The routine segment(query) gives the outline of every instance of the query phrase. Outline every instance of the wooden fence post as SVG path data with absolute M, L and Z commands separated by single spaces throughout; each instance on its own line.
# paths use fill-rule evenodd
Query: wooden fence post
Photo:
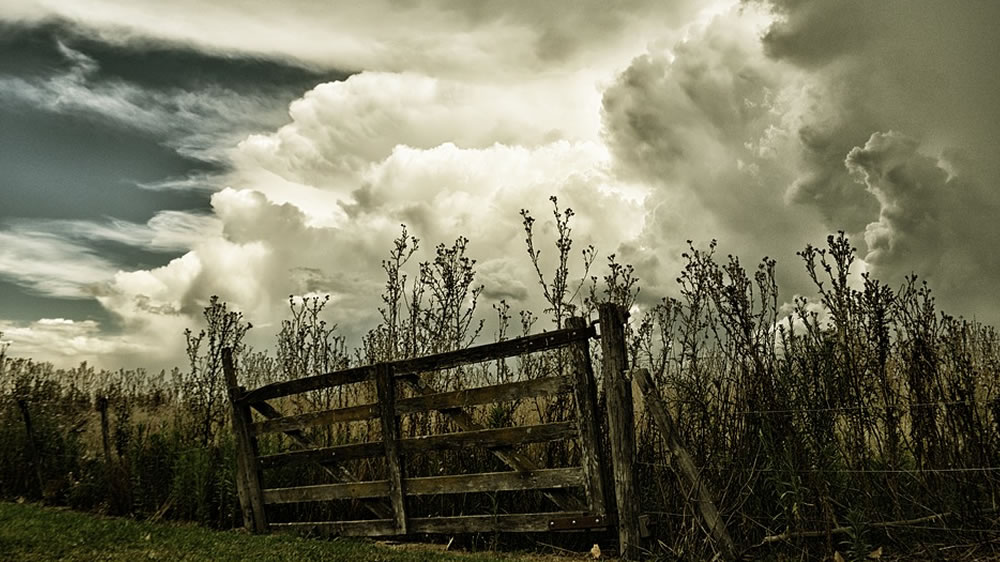
M 232 407 L 232 421 L 234 434 L 236 441 L 237 465 L 237 475 L 236 482 L 245 526 L 249 531 L 259 533 L 267 531 L 268 527 L 265 515 L 260 480 L 260 472 L 257 462 L 257 444 L 251 429 L 252 419 L 249 406 L 237 400 L 244 393 L 242 388 L 238 386 L 231 348 L 224 348 L 222 352 L 223 368 L 226 379 L 229 399 Z
M 27 442 L 30 457 L 39 485 L 39 492 L 43 497 L 45 494 L 45 488 L 38 448 L 30 415 L 26 399 L 17 399 L 17 403 L 22 415 L 26 430 Z
M 598 306 L 603 357 L 602 366 L 607 402 L 612 463 L 618 518 L 620 553 L 625 559 L 637 559 L 640 552 L 639 498 L 636 493 L 634 481 L 635 439 L 634 412 L 630 380 L 626 377 L 625 312 L 620 306 L 613 303 L 603 303 Z
M 643 394 L 646 407 L 665 438 L 674 461 L 672 465 L 682 483 L 688 488 L 687 497 L 693 497 L 700 515 L 720 552 L 722 560 L 735 560 L 738 554 L 724 522 L 718 512 L 706 485 L 702 483 L 690 454 L 683 446 L 673 420 L 661 398 L 646 369 L 636 369 L 633 374 Z
M 399 447 L 399 420 L 395 410 L 395 397 L 396 393 L 394 375 L 391 365 L 384 363 L 380 363 L 375 366 L 376 377 L 376 386 L 378 398 L 382 432 L 385 449 L 389 486 L 389 495 L 393 509 L 393 515 L 395 527 L 399 534 L 407 534 L 407 524 L 402 464 Z
M 110 473 L 112 465 L 112 460 L 110 443 L 109 424 L 107 412 L 108 406 L 108 398 L 104 395 L 97 396 L 96 406 L 100 416 L 100 423 L 102 442 L 102 447 L 106 465 Z
M 607 514 L 606 501 L 606 489 L 603 481 L 601 444 L 597 405 L 597 392 L 589 349 L 589 344 L 585 339 L 570 345 L 571 367 L 574 377 L 574 390 L 581 444 L 582 464 L 585 479 L 589 510 L 596 515 L 603 515 Z M 567 318 L 567 328 L 578 329 L 586 328 L 586 319 L 579 317 Z

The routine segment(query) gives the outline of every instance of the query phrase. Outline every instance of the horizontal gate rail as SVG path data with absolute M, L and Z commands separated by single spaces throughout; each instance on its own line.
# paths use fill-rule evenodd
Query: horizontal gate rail
M 562 512 L 494 515 L 483 515 L 440 517 L 421 517 L 408 519 L 408 530 L 412 533 L 445 534 L 494 531 L 509 532 L 547 532 L 557 527 L 556 522 L 577 519 L 587 521 L 592 515 L 585 512 L 566 511 Z M 317 531 L 356 536 L 382 536 L 394 534 L 394 524 L 392 520 L 371 520 L 367 521 L 271 523 L 271 527 L 276 530 L 301 532 L 306 531 Z
M 596 392 L 588 340 L 597 337 L 596 329 L 583 318 L 570 318 L 565 329 L 423 357 L 378 363 L 267 385 L 248 391 L 231 384 L 230 398 L 235 411 L 244 412 L 244 429 L 249 445 L 241 444 L 247 456 L 238 476 L 247 493 L 240 496 L 248 526 L 260 530 L 322 531 L 354 536 L 382 536 L 418 533 L 511 532 L 536 532 L 604 527 L 609 524 L 603 479 Z M 564 348 L 558 376 L 440 392 L 427 376 L 431 373 L 463 366 Z M 554 502 L 555 512 L 540 513 L 472 514 L 442 517 L 411 517 L 410 509 L 424 510 L 418 496 L 531 491 Z M 474 417 L 472 407 L 571 393 L 577 410 L 572 420 L 490 429 Z M 501 472 L 406 477 L 406 460 L 428 453 L 473 448 L 493 454 L 511 469 Z M 377 402 L 285 416 L 266 401 L 337 386 L 371 382 Z M 357 501 L 375 514 L 375 520 L 301 522 L 267 521 L 264 506 L 338 500 Z M 381 424 L 381 440 L 318 448 L 303 430 L 313 427 L 374 420 Z M 330 481 L 263 490 L 259 478 L 262 470 L 314 462 L 324 469 Z M 536 464 L 521 445 L 579 439 L 580 466 L 547 469 Z M 453 433 L 400 438 L 402 416 L 437 411 L 458 430 Z M 385 459 L 383 480 L 361 481 L 342 462 L 366 458 Z M 293 449 L 262 457 L 253 447 L 258 435 L 282 433 L 291 438 Z M 255 421 L 249 417 L 251 407 L 264 416 Z
M 406 479 L 406 496 L 544 489 L 583 487 L 585 482 L 583 473 L 579 467 L 548 469 L 526 472 L 515 471 L 411 478 Z M 264 504 L 281 504 L 361 498 L 384 497 L 389 493 L 389 484 L 387 480 L 368 482 L 294 487 L 263 490 Z
M 402 453 L 422 452 L 459 449 L 471 446 L 479 446 L 487 449 L 521 444 L 554 441 L 577 436 L 577 423 L 572 421 L 545 424 L 459 432 L 447 434 L 425 436 L 398 440 Z M 320 462 L 324 460 L 347 460 L 380 456 L 384 454 L 383 442 L 369 442 L 288 452 L 258 457 L 258 461 L 262 469 L 311 462 Z
M 564 347 L 574 342 L 595 337 L 596 333 L 592 326 L 558 330 L 495 343 L 482 345 L 425 357 L 389 362 L 392 372 L 399 378 L 410 374 L 448 369 L 465 365 Z M 335 372 L 322 374 L 289 381 L 269 384 L 248 392 L 237 398 L 239 402 L 252 403 L 328 387 L 367 381 L 374 379 L 374 366 L 363 366 Z
M 547 377 L 531 380 L 508 383 L 478 388 L 438 393 L 397 400 L 395 410 L 396 414 L 410 414 L 428 411 L 463 407 L 570 392 L 573 388 L 573 381 L 568 377 Z M 379 416 L 377 403 L 343 408 L 333 409 L 267 420 L 253 424 L 253 428 L 257 434 L 281 432 L 341 422 L 369 420 Z

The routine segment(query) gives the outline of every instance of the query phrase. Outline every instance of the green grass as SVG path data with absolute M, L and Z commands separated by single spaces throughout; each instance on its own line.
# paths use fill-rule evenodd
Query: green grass
M 262 560 L 271 561 L 290 560 L 412 562 L 429 560 L 438 561 L 476 562 L 529 560 L 508 555 L 448 553 L 426 549 L 386 547 L 362 540 L 340 539 L 327 540 L 303 538 L 285 535 L 252 535 L 235 531 L 214 531 L 191 524 L 165 524 L 97 516 L 35 505 L 0 502 L 0 560 L 68 560 L 91 561 L 100 560 L 123 561 L 147 560 L 224 561 Z

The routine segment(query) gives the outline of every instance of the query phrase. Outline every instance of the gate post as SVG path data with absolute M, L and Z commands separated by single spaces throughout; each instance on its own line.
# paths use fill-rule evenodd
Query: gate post
M 619 540 L 621 556 L 626 559 L 637 559 L 640 551 L 639 499 L 636 493 L 634 481 L 635 439 L 634 412 L 630 380 L 626 375 L 625 319 L 626 311 L 619 305 L 612 303 L 601 303 L 598 308 L 603 356 L 602 369 L 606 391 L 612 463 L 618 519 Z
M 257 463 L 257 444 L 251 428 L 252 419 L 249 406 L 238 401 L 244 390 L 238 386 L 231 348 L 224 348 L 222 352 L 223 368 L 227 383 L 228 395 L 232 408 L 232 418 L 233 430 L 236 441 L 237 467 L 236 484 L 244 521 L 245 528 L 250 531 L 259 533 L 268 531 L 260 481 L 260 473 Z
M 601 444 L 597 404 L 597 392 L 591 360 L 588 340 L 582 340 L 572 344 L 570 348 L 571 360 L 571 367 L 574 377 L 574 392 L 580 433 L 582 464 L 585 478 L 588 508 L 593 515 L 606 515 L 606 488 L 603 480 Z M 566 324 L 570 329 L 583 329 L 587 327 L 587 320 L 581 317 L 569 317 Z
M 405 492 L 404 487 L 402 461 L 400 457 L 399 436 L 399 419 L 395 410 L 396 393 L 394 373 L 391 365 L 386 363 L 380 363 L 375 366 L 375 378 L 383 440 L 385 449 L 387 471 L 390 488 L 389 495 L 392 504 L 395 529 L 400 534 L 407 534 L 407 519 L 405 507 Z

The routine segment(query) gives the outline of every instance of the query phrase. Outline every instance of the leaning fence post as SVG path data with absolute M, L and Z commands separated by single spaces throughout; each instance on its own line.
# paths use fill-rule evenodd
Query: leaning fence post
M 636 369 L 633 374 L 643 395 L 646 408 L 659 428 L 666 440 L 673 460 L 672 465 L 680 480 L 690 491 L 686 495 L 693 499 L 700 515 L 721 554 L 723 560 L 735 560 L 738 554 L 723 520 L 715 506 L 710 491 L 699 475 L 692 458 L 682 443 L 674 422 L 646 369 Z
M 407 534 L 407 523 L 405 505 L 405 495 L 399 446 L 399 420 L 395 410 L 395 383 L 393 370 L 390 364 L 380 363 L 375 366 L 376 382 L 382 432 L 385 450 L 390 489 L 389 494 L 393 509 L 394 520 L 396 531 L 400 534 Z
M 243 394 L 242 389 L 238 386 L 231 348 L 224 348 L 222 352 L 223 368 L 227 383 L 229 399 L 232 407 L 232 418 L 233 430 L 236 441 L 237 465 L 237 476 L 236 481 L 245 527 L 251 532 L 265 532 L 268 528 L 264 511 L 259 469 L 257 463 L 257 451 L 256 440 L 251 430 L 252 419 L 249 406 L 237 399 Z
M 602 369 L 606 391 L 613 473 L 617 509 L 620 550 L 622 556 L 627 559 L 636 559 L 639 555 L 640 541 L 639 500 L 634 483 L 635 435 L 634 414 L 630 380 L 626 376 L 626 353 L 624 328 L 626 315 L 622 307 L 613 303 L 601 303 L 598 308 L 603 356 Z

